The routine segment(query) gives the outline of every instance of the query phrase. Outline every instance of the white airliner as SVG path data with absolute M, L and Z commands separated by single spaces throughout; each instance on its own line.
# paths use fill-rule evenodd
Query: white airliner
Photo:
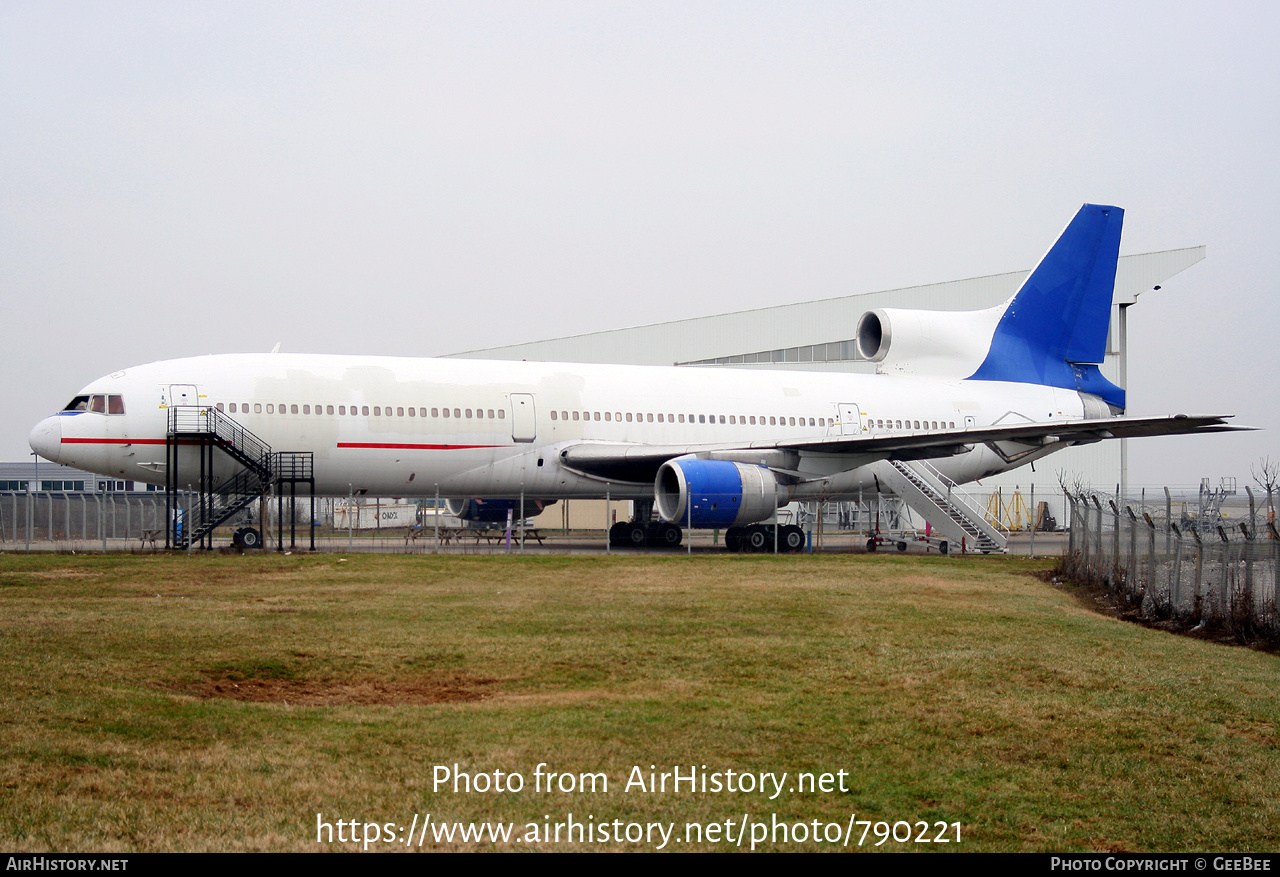
M 927 466 L 945 483 L 964 483 L 1023 465 L 1068 446 L 1104 439 L 1229 430 L 1222 416 L 1123 418 L 1124 391 L 1101 376 L 1123 216 L 1119 208 L 1085 204 L 1017 293 L 1004 306 L 967 313 L 882 309 L 865 313 L 856 329 L 860 354 L 879 365 L 877 375 L 553 363 L 277 354 L 221 355 L 157 362 L 115 372 L 82 388 L 63 410 L 34 427 L 29 444 L 42 458 L 104 474 L 181 489 L 201 476 L 199 452 L 174 424 L 184 410 L 246 432 L 274 450 L 313 453 L 315 490 L 319 495 L 438 496 L 464 500 L 453 507 L 464 516 L 505 515 L 517 496 L 538 503 L 570 498 L 635 499 L 641 513 L 616 533 L 625 542 L 679 544 L 682 526 L 728 528 L 730 546 L 772 542 L 774 531 L 761 525 L 791 500 L 856 498 L 861 490 L 876 490 L 884 464 Z M 205 484 L 213 488 L 231 481 L 253 454 L 236 452 L 225 440 L 205 466 Z M 272 477 L 265 467 L 249 480 L 249 494 L 267 488 Z M 786 548 L 800 547 L 799 528 L 780 529 Z M 648 521 L 652 502 L 662 521 Z

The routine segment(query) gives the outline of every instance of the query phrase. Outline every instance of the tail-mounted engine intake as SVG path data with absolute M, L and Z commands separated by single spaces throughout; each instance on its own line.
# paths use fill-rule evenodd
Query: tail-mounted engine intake
M 523 511 L 519 499 L 451 499 L 446 500 L 446 507 L 449 513 L 461 520 L 480 523 L 505 523 L 510 510 L 514 521 L 539 515 L 546 506 L 553 504 L 557 501 L 528 498 L 524 500 Z
M 773 516 L 779 506 L 789 501 L 789 492 L 769 469 L 761 466 L 736 462 L 682 458 L 666 462 L 660 467 L 655 480 L 656 504 L 660 515 L 667 522 L 698 528 L 726 527 L 763 521 Z
M 990 346 L 993 333 L 1003 311 L 1002 307 L 972 311 L 938 311 L 892 308 L 878 309 L 864 313 L 857 325 L 856 340 L 859 357 L 877 364 L 877 371 L 882 373 L 952 375 L 963 377 L 973 373 L 982 362 Z

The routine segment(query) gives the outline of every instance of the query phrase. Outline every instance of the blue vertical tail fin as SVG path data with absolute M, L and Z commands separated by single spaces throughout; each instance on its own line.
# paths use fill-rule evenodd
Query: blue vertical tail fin
M 1102 376 L 1097 365 L 1104 362 L 1124 212 L 1119 207 L 1085 204 L 1007 305 L 995 331 L 986 358 L 970 379 L 1032 383 L 1093 393 L 1120 410 L 1125 407 L 1125 391 Z

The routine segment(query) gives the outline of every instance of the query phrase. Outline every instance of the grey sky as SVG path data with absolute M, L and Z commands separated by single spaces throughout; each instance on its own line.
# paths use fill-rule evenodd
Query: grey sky
M 1271 3 L 466 3 L 4 3 L 0 10 L 0 287 L 6 319 L 0 459 L 24 459 L 28 429 L 91 379 L 125 366 L 189 354 L 270 350 L 430 355 L 647 322 L 1030 268 L 1083 201 L 1126 208 L 1125 254 L 1207 243 L 1208 259 L 1142 299 L 1131 315 L 1130 412 L 1227 412 L 1267 433 L 1134 443 L 1133 484 L 1194 483 L 1201 475 L 1246 477 L 1260 455 L 1280 458 L 1276 402 L 1280 205 L 1275 155 L 1280 136 L 1280 8 Z

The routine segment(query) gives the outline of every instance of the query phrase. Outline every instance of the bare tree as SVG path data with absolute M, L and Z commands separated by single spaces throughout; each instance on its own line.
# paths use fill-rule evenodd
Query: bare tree
M 1063 469 L 1058 469 L 1055 475 L 1064 493 L 1077 498 L 1083 495 L 1089 487 L 1080 473 L 1076 471 L 1068 472 Z
M 1251 472 L 1254 482 L 1266 492 L 1270 520 L 1274 518 L 1275 507 L 1274 498 L 1277 487 L 1280 483 L 1280 462 L 1273 462 L 1269 456 L 1260 459 L 1258 463 L 1251 466 Z

